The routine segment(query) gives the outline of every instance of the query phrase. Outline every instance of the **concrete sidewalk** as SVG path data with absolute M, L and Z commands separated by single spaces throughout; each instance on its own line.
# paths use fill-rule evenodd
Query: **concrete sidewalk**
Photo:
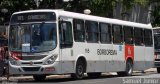
M 157 68 L 151 68 L 146 70 L 144 71 L 146 72 L 157 72 Z

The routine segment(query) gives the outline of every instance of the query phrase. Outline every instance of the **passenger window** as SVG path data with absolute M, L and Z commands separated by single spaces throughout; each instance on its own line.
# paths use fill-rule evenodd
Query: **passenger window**
M 73 44 L 72 30 L 71 22 L 63 21 L 61 22 L 60 23 L 60 41 L 63 46 L 71 47 Z
M 144 39 L 143 41 L 144 36 L 143 33 L 143 29 L 137 28 L 135 28 L 134 30 L 134 34 L 135 38 L 134 36 L 135 44 L 135 45 L 139 46 L 143 46 L 144 44 Z
M 80 42 L 84 42 L 85 40 L 85 34 L 84 25 L 84 21 L 82 20 L 74 19 L 73 22 L 74 29 L 73 27 L 74 31 L 74 37 L 75 41 Z
M 122 44 L 123 42 L 123 37 L 122 26 L 118 25 L 114 25 L 112 26 L 113 28 L 113 32 L 112 30 L 113 34 L 113 43 L 118 44 Z
M 133 44 L 133 27 L 126 26 L 122 27 L 124 28 L 124 38 L 125 44 Z
M 109 24 L 104 23 L 100 23 L 99 25 L 100 29 L 100 39 L 101 43 L 111 43 L 111 25 Z
M 144 31 L 144 42 L 146 46 L 153 46 L 152 37 L 152 30 L 146 29 Z
M 86 21 L 85 25 L 86 29 L 86 38 L 87 42 L 94 42 L 94 43 L 98 42 L 98 38 L 99 40 L 98 36 L 99 32 L 98 31 L 98 23 L 93 21 Z

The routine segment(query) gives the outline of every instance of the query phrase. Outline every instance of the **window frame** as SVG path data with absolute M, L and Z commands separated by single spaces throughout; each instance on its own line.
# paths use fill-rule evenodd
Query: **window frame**
M 100 42 L 103 44 L 108 44 L 112 42 L 112 29 L 111 24 L 107 23 L 100 22 L 99 24 L 99 28 L 100 36 L 99 34 L 100 38 Z M 104 27 L 108 29 L 107 30 L 106 32 L 102 31 L 102 25 L 106 25 L 108 27 Z M 105 38 L 106 41 L 103 41 L 102 38 L 102 34 L 105 34 L 106 37 Z M 108 37 L 110 38 L 107 38 Z
M 123 26 L 124 36 L 124 40 L 125 44 L 133 45 L 134 43 L 134 39 L 133 41 L 134 37 L 134 31 L 133 27 L 129 26 Z M 126 34 L 126 31 L 130 31 L 128 32 Z
M 98 27 L 98 22 L 95 21 L 89 21 L 89 20 L 87 20 L 85 21 L 85 30 L 86 30 L 86 41 L 90 43 L 98 43 L 99 42 L 99 27 Z M 95 23 L 96 26 L 96 29 L 97 31 L 93 31 L 93 28 L 91 28 L 92 26 L 91 26 L 91 23 Z M 97 37 L 97 39 L 94 39 L 94 36 L 96 36 Z M 93 36 L 93 35 L 95 35 Z M 91 36 L 91 37 L 90 36 Z M 89 39 L 90 38 L 90 39 Z M 95 40 L 95 41 L 94 40 Z
M 73 45 L 73 36 L 72 29 L 73 31 L 72 27 L 72 23 L 69 21 L 60 21 L 59 24 L 59 30 L 60 28 L 59 32 L 60 36 L 58 37 L 62 38 L 60 40 L 61 47 L 72 47 Z M 62 24 L 65 23 L 70 25 L 70 37 L 71 35 L 70 40 L 72 42 L 66 42 L 66 41 L 65 38 L 64 40 L 65 36 L 64 34 L 65 30 L 61 28 L 63 27 Z M 67 27 L 68 27 L 68 26 L 67 25 Z
M 153 46 L 153 37 L 152 30 L 148 29 L 144 29 L 144 42 L 145 46 Z M 149 32 L 146 36 L 146 30 L 148 32 L 149 30 Z M 147 40 L 147 41 L 146 42 L 146 40 Z
M 74 40 L 76 42 L 85 42 L 86 37 L 85 34 L 85 28 L 84 23 L 85 25 L 84 20 L 80 19 L 73 19 L 73 26 Z M 77 34 L 80 33 L 82 34 L 79 34 L 83 36 L 83 38 L 81 40 L 77 38 Z M 82 28 L 81 29 L 83 30 L 77 30 L 77 26 L 75 26 L 79 23 L 80 24 Z M 78 36 L 79 36 L 79 35 L 78 34 Z
M 144 29 L 142 28 L 135 27 L 134 30 L 134 40 L 135 46 L 144 46 Z M 136 30 L 141 30 L 140 33 L 141 31 L 140 35 L 136 33 L 139 32 Z M 138 40 L 139 42 L 137 42 Z M 140 40 L 139 41 L 139 39 L 140 39 Z M 140 41 L 141 41 L 142 42 L 140 42 Z
M 121 46 L 124 42 L 124 38 L 123 29 L 122 25 L 114 24 L 112 24 L 112 34 L 113 38 L 112 38 L 113 40 L 113 44 L 121 44 Z M 120 34 L 115 33 L 115 29 L 114 31 L 115 27 L 113 26 L 119 26 L 119 30 L 120 28 L 119 33 Z M 119 39 L 117 40 L 116 41 L 118 41 L 120 42 L 115 42 L 115 39 L 116 38 L 116 40 L 119 36 Z M 116 37 L 114 36 L 116 35 Z M 121 39 L 122 40 L 120 40 L 120 39 Z

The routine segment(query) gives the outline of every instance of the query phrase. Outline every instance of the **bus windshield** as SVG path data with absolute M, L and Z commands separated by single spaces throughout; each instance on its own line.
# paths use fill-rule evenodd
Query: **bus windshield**
M 57 38 L 56 27 L 56 23 L 31 23 L 29 24 L 24 24 L 12 25 L 10 26 L 9 41 L 10 50 L 12 51 L 23 52 L 42 52 L 52 50 L 56 47 L 57 43 Z
M 155 45 L 154 45 L 156 50 L 159 49 L 160 49 L 160 34 L 155 34 L 154 37 L 154 41 Z

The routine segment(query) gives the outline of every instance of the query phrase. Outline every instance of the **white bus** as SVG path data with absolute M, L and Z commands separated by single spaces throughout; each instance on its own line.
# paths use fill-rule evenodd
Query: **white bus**
M 47 75 L 54 74 L 71 74 L 71 77 L 78 79 L 82 79 L 84 77 L 84 73 L 91 77 L 96 77 L 100 76 L 104 72 L 116 72 L 120 75 L 132 75 L 132 70 L 144 70 L 150 68 L 154 66 L 154 51 L 152 27 L 151 25 L 137 23 L 119 20 L 88 15 L 57 10 L 31 10 L 27 11 L 17 12 L 12 15 L 10 22 L 9 37 L 9 51 L 10 55 L 9 68 L 9 73 L 14 74 L 33 75 L 35 80 L 40 80 L 45 79 Z
M 155 67 L 157 68 L 157 72 L 160 73 L 160 27 L 157 27 L 153 29 L 154 36 L 154 40 L 155 52 Z

